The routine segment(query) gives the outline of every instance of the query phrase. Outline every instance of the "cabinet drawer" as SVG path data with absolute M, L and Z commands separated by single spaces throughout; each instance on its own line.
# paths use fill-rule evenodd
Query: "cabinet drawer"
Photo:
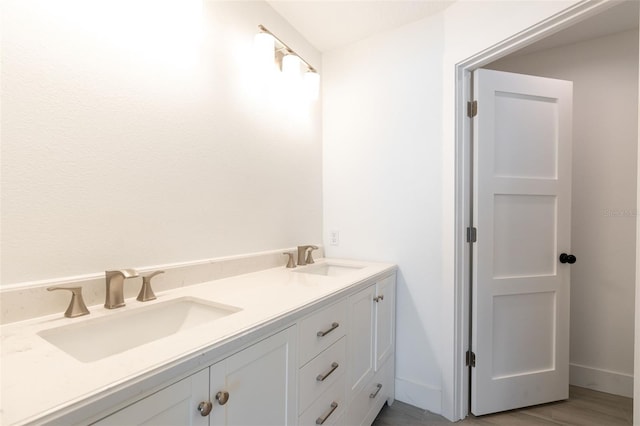
M 322 424 L 326 426 L 339 424 L 339 419 L 342 419 L 346 403 L 345 396 L 345 384 L 344 375 L 341 375 L 321 396 L 317 398 L 313 404 L 299 417 L 299 426 L 315 426 L 318 424 L 317 420 L 323 418 L 327 419 Z
M 386 400 L 393 395 L 392 383 L 393 379 L 393 357 L 374 375 L 372 380 L 367 383 L 362 390 L 358 392 L 349 405 L 349 411 L 346 416 L 346 424 L 353 425 L 360 425 L 364 424 L 369 425 L 373 421 Z
M 300 322 L 299 327 L 299 358 L 300 366 L 305 364 L 321 352 L 345 335 L 346 331 L 346 300 L 344 300 L 321 310 L 307 317 Z
M 304 366 L 299 373 L 299 413 L 304 412 L 314 400 L 334 383 L 338 378 L 344 374 L 346 362 L 346 338 L 343 337 Z M 321 376 L 326 377 L 320 381 Z

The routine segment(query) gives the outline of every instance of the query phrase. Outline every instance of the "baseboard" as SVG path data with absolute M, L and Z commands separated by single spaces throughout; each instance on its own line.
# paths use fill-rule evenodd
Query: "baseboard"
M 413 382 L 409 380 L 401 378 L 396 378 L 395 383 L 395 399 L 397 400 L 428 411 L 438 414 L 442 413 L 441 389 L 435 388 L 425 384 Z
M 633 375 L 626 374 L 577 364 L 570 364 L 570 376 L 569 383 L 573 385 L 603 392 L 633 398 Z

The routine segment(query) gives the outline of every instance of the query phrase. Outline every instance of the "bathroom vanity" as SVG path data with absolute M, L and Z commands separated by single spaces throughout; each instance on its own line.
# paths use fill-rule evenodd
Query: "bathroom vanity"
M 114 311 L 92 306 L 90 315 L 72 319 L 54 315 L 2 326 L 2 424 L 96 424 L 101 426 L 131 424 L 229 425 L 316 425 L 370 425 L 385 401 L 393 402 L 394 390 L 395 265 L 323 259 L 314 264 L 292 269 L 279 267 L 159 293 L 156 301 L 140 303 L 128 298 L 125 307 Z

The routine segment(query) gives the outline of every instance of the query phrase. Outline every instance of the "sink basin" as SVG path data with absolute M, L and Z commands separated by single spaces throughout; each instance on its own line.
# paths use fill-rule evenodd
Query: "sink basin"
M 210 302 L 194 298 L 180 298 L 151 305 L 102 317 L 39 332 L 40 337 L 82 362 L 93 362 L 122 352 L 196 326 L 216 320 L 242 310 L 239 308 Z
M 341 276 L 355 271 L 363 268 L 363 266 L 356 266 L 346 265 L 327 263 L 322 263 L 303 267 L 294 271 L 295 272 L 319 275 L 328 276 Z

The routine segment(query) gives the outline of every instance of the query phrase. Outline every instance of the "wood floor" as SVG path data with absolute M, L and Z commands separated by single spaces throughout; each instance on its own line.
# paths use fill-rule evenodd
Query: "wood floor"
M 604 426 L 632 425 L 632 399 L 600 392 L 578 387 L 570 386 L 570 400 L 478 417 L 470 416 L 455 425 L 474 426 L 516 426 L 559 425 Z M 372 426 L 443 426 L 452 424 L 442 417 L 401 402 L 397 401 L 391 407 L 385 405 Z

